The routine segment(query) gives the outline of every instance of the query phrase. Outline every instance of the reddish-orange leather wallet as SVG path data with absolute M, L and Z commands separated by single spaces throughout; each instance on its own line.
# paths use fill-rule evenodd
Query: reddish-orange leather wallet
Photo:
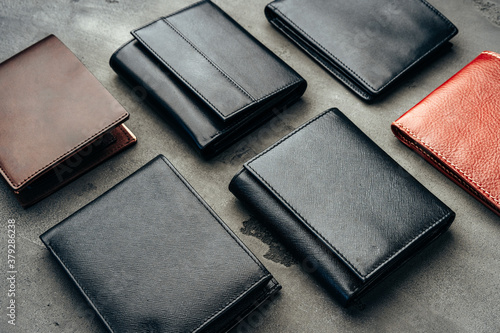
M 58 38 L 51 35 L 0 64 L 0 173 L 9 185 L 22 205 L 26 207 L 35 203 L 118 152 L 136 142 L 136 137 L 122 124 L 130 117 L 126 111 Z
M 488 51 L 484 51 L 474 60 L 393 123 L 391 127 L 395 135 L 406 145 L 421 155 L 434 166 L 497 214 L 500 215 L 500 54 Z

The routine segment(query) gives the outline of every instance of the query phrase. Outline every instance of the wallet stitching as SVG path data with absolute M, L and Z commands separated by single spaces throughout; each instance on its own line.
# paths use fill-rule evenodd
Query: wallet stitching
M 262 264 L 260 263 L 251 255 L 250 254 L 247 249 L 246 249 L 240 244 L 241 240 L 238 239 L 227 230 L 227 226 L 221 224 L 220 219 L 219 217 L 215 215 L 211 208 L 209 209 L 207 208 L 208 204 L 205 202 L 201 200 L 201 198 L 198 193 L 194 191 L 195 190 L 191 188 L 191 185 L 187 186 L 186 182 L 188 181 L 180 177 L 177 170 L 175 170 L 163 159 L 165 158 L 161 158 L 166 165 L 171 169 L 176 176 L 184 185 L 196 198 L 199 202 L 217 221 L 223 228 L 237 243 L 247 254 L 258 266 L 262 268 Z
M 438 16 L 446 23 L 450 26 L 450 27 L 455 28 L 453 24 L 440 12 L 434 7 L 426 1 L 424 0 L 420 0 L 420 2 L 427 6 L 430 10 L 431 10 Z
M 224 230 L 238 245 L 252 260 L 260 269 L 262 274 L 265 275 L 253 282 L 247 287 L 239 294 L 231 300 L 227 302 L 222 306 L 204 319 L 204 320 L 199 326 L 192 330 L 192 332 L 196 331 L 217 315 L 223 310 L 229 307 L 233 304 L 241 297 L 250 290 L 259 284 L 266 279 L 271 275 L 265 268 L 262 264 L 257 261 L 241 243 L 241 240 L 237 239 L 235 235 L 228 231 L 228 227 L 222 223 L 220 219 L 212 210 L 207 208 L 208 204 L 203 201 L 199 195 L 192 187 L 187 185 L 187 180 L 183 179 L 178 173 L 164 158 L 160 158 L 173 172 L 176 176 L 183 184 L 194 196 L 202 206 L 206 210 L 210 213 Z
M 419 143 L 429 148 L 432 152 L 436 154 L 440 157 L 454 169 L 464 176 L 474 184 L 479 187 L 479 189 L 483 191 L 487 196 L 498 204 L 500 204 L 500 200 L 485 189 L 483 185 L 476 181 L 469 175 L 456 165 L 453 163 L 446 157 L 435 149 L 429 144 L 427 143 L 409 129 L 402 124 L 398 122 L 394 123 L 397 125 L 409 135 L 415 139 L 419 141 Z M 466 184 L 462 179 L 456 178 L 462 184 L 466 186 L 470 189 L 470 185 Z M 420 147 L 416 146 L 419 150 L 423 152 Z M 428 156 L 432 158 L 429 154 L 424 152 Z M 443 168 L 448 172 L 447 168 Z
M 427 227 L 425 227 L 421 229 L 423 231 L 419 231 L 417 236 L 413 238 L 406 244 L 398 250 L 394 251 L 385 258 L 382 263 L 374 265 L 376 266 L 372 271 L 382 266 L 392 259 L 393 257 L 403 251 L 415 240 L 426 233 L 427 232 L 443 221 L 449 218 L 452 214 L 451 210 L 447 214 L 440 218 L 434 221 Z M 352 292 L 353 294 L 357 292 L 359 290 L 365 286 L 363 285 L 359 285 L 359 286 L 355 288 Z
M 424 58 L 438 47 L 444 42 L 451 38 L 456 32 L 456 28 L 445 16 L 424 0 L 419 1 L 426 6 L 442 19 L 451 29 L 452 27 L 450 34 L 445 37 L 432 48 L 427 52 L 417 59 L 412 62 L 407 66 L 398 74 L 377 90 L 360 76 L 359 74 L 354 71 L 329 51 L 329 50 L 319 43 L 299 26 L 274 5 L 270 4 L 269 6 L 278 12 L 288 21 L 313 41 L 317 45 L 331 56 L 336 60 L 350 72 L 364 83 L 374 91 L 381 91 L 395 80 L 408 69 L 410 68 Z M 316 57 L 313 58 L 317 59 Z
M 249 93 L 249 96 L 253 99 L 253 103 L 249 104 L 254 104 L 259 102 L 274 94 L 286 89 L 287 88 L 294 85 L 295 84 L 304 80 L 303 78 L 299 76 L 299 77 L 289 83 L 285 84 L 281 87 L 276 89 L 276 90 L 261 97 L 257 99 L 253 98 Z M 175 15 L 192 8 L 203 4 L 203 3 L 207 3 L 211 5 L 217 9 L 217 10 L 221 11 L 219 7 L 209 0 L 202 0 L 192 5 L 178 11 L 163 18 L 165 20 Z M 285 66 L 289 67 L 287 64 L 282 61 L 281 61 Z M 296 76 L 295 74 L 294 72 L 294 76 Z M 222 132 L 221 130 L 219 133 Z M 293 68 L 292 71 L 293 73 Z
M 84 171 L 80 175 L 80 176 L 101 164 L 102 163 L 112 155 L 116 152 L 125 147 L 132 141 L 133 141 L 133 137 L 130 136 L 128 132 L 124 130 L 121 126 L 117 127 L 127 138 L 127 141 L 123 142 L 120 146 L 115 146 L 104 155 L 103 155 L 97 163 L 92 163 L 89 168 Z M 47 195 L 47 193 L 49 193 L 54 189 L 49 187 L 39 195 L 36 199 L 28 201 L 26 201 L 20 200 L 21 204 L 30 204 L 39 200 L 38 198 Z M 66 184 L 72 181 L 73 181 L 75 176 L 69 178 Z
M 222 69 L 192 42 L 183 34 L 180 31 L 177 27 L 165 18 L 162 21 L 169 25 L 174 32 L 175 32 L 183 39 L 204 58 L 228 80 L 254 102 L 255 98 L 239 84 L 228 74 Z M 232 113 L 237 112 L 236 110 Z
M 183 82 L 187 85 L 194 91 L 222 117 L 227 118 L 236 113 L 240 111 L 245 107 L 252 103 L 248 103 L 244 106 L 232 112 L 226 116 L 208 99 L 187 80 L 172 66 L 159 54 L 141 37 L 137 33 L 133 36 L 138 39 L 142 43 L 173 72 L 182 79 Z M 215 68 L 230 82 L 234 85 L 248 97 L 249 97 L 252 102 L 256 100 L 246 92 L 231 79 L 230 79 L 228 75 L 223 72 L 217 67 L 202 53 L 189 41 L 181 34 L 167 21 L 167 17 L 160 20 L 167 24 L 174 32 L 182 38 L 190 45 L 201 55 Z M 157 20 L 137 30 L 141 30 L 159 21 Z
M 280 87 L 273 91 L 254 101 L 254 103 L 259 102 L 274 94 L 286 89 L 287 88 L 303 80 L 301 77 L 299 77 L 294 80 Z
M 102 159 L 107 159 L 111 155 L 117 151 L 125 147 L 131 142 L 132 142 L 134 138 L 131 136 L 130 136 L 128 132 L 120 126 L 121 127 L 116 127 L 127 137 L 127 141 L 123 142 L 121 145 L 113 147 Z
M 233 299 L 227 302 L 213 313 L 205 318 L 201 324 L 190 332 L 195 332 L 212 319 L 222 311 L 237 302 L 240 297 L 269 277 L 270 275 L 256 259 L 250 255 L 248 251 L 241 245 L 240 241 L 233 236 L 219 220 L 210 209 L 207 209 L 207 204 L 202 201 L 197 193 L 194 192 L 193 189 L 186 185 L 186 181 L 179 176 L 178 172 L 171 167 L 162 157 L 161 160 L 171 169 L 176 176 L 195 197 L 198 201 L 216 220 L 231 238 L 233 238 L 242 250 L 253 260 L 265 275 L 252 283 Z M 100 308 L 95 305 L 90 293 L 79 281 L 79 280 L 70 267 L 57 253 L 50 242 L 45 243 L 56 257 L 57 257 L 71 275 L 78 286 L 84 293 L 88 300 L 112 331 L 115 332 L 111 324 L 100 310 Z
M 256 309 L 266 301 L 272 295 L 276 292 L 280 290 L 281 288 L 280 284 L 276 280 L 272 279 L 269 281 L 274 285 L 270 287 L 266 286 L 259 293 L 255 298 L 255 301 L 251 304 L 245 307 L 240 313 L 249 313 Z M 227 332 L 229 328 L 234 328 L 235 324 L 230 322 L 223 325 L 221 329 L 222 332 Z M 251 311 L 249 312 L 249 310 L 253 310 Z M 246 315 L 243 316 L 246 317 Z
M 450 176 L 454 178 L 457 181 L 463 186 L 470 191 L 475 195 L 479 197 L 480 193 L 475 189 L 465 182 L 464 183 L 463 179 L 459 178 L 458 175 L 450 171 L 450 170 L 434 157 L 425 151 L 414 142 L 409 140 L 401 135 L 397 134 L 397 137 L 402 141 L 408 145 L 410 145 L 433 161 L 435 163 L 445 172 Z
M 320 232 L 289 203 L 279 192 L 258 173 L 255 169 L 248 165 L 252 170 L 267 186 L 271 188 L 274 193 L 289 206 L 292 211 L 297 215 L 324 241 L 331 247 L 335 250 L 335 251 L 343 260 L 347 262 L 350 267 L 357 273 L 364 278 L 372 273 L 380 267 L 381 267 L 389 261 L 396 255 L 404 250 L 413 242 L 421 236 L 447 218 L 451 213 L 448 213 L 440 219 L 433 221 L 430 225 L 423 228 L 419 230 L 415 236 L 410 237 L 410 239 L 406 242 L 404 246 L 401 246 L 396 250 L 386 256 L 386 258 L 379 261 L 369 268 L 366 274 L 361 273 L 356 267 L 345 255 L 341 252 Z
M 342 74 L 342 73 L 333 66 L 324 60 L 320 57 L 317 57 L 313 56 L 316 60 L 323 64 L 330 72 L 334 71 L 333 73 L 337 79 L 338 79 L 363 97 L 367 99 L 371 98 L 372 96 L 367 92 L 347 78 L 347 76 Z
M 369 269 L 367 274 L 363 274 L 343 254 L 310 223 L 269 183 L 249 164 L 251 163 L 267 154 L 286 140 L 290 138 L 300 131 L 301 131 L 317 120 L 326 115 L 331 113 L 331 109 L 311 120 L 300 128 L 284 138 L 246 164 L 258 177 L 262 181 L 283 201 L 287 204 L 289 208 L 305 222 L 309 228 L 310 228 L 324 241 L 334 250 L 336 254 L 342 258 L 354 271 L 364 278 L 372 273 L 388 261 L 395 255 L 405 249 L 407 246 L 433 227 L 449 216 L 449 213 L 436 221 L 434 221 L 421 232 L 419 231 L 417 235 L 410 238 L 408 242 L 397 250 L 392 253 L 382 262 L 378 262 Z
M 220 115 L 222 115 L 222 113 L 218 110 L 216 106 L 211 103 L 208 99 L 195 88 L 179 73 L 162 57 L 144 40 L 136 33 L 134 37 L 136 38 L 147 47 L 149 51 L 150 51 L 164 63 L 169 69 L 170 70 L 180 77 L 190 88 L 203 98 L 204 101 L 208 104 Z M 157 22 L 156 20 L 148 25 L 147 25 L 140 29 L 142 29 L 146 28 L 151 25 Z
M 309 223 L 307 219 L 302 216 L 279 192 L 259 174 L 255 169 L 248 165 L 248 166 L 267 186 L 271 188 L 274 193 L 283 201 L 287 204 L 290 209 L 304 221 L 308 226 L 310 228 L 325 242 L 331 247 L 335 250 L 335 251 L 343 260 L 347 262 L 350 267 L 359 275 L 364 277 L 367 275 L 362 274 L 349 260 L 349 259 L 344 256 L 342 252 L 341 252 L 328 240 L 311 224 Z
M 190 332 L 195 332 L 201 328 L 208 322 L 214 318 L 223 310 L 224 310 L 230 307 L 234 304 L 246 293 L 253 288 L 258 285 L 263 281 L 268 278 L 268 276 L 264 276 L 261 278 L 243 291 L 243 292 L 233 299 L 229 301 L 226 303 L 213 313 L 205 318 L 201 324 Z
M 275 93 L 295 84 L 303 79 L 300 77 L 288 83 L 272 92 L 257 99 L 251 95 L 232 79 L 229 75 L 224 72 L 211 60 L 203 53 L 191 42 L 178 31 L 167 19 L 173 15 L 173 14 L 152 22 L 136 30 L 134 37 L 140 41 L 150 51 L 164 63 L 168 68 L 170 70 L 180 77 L 187 85 L 203 98 L 204 101 L 208 104 L 220 115 L 225 118 L 227 118 L 239 112 L 250 105 L 255 104 L 274 94 Z M 234 85 L 248 97 L 250 98 L 251 102 L 245 105 L 225 116 L 221 112 L 217 107 L 195 88 L 177 71 L 162 57 L 142 38 L 136 32 L 148 27 L 159 21 L 160 19 L 164 22 L 175 32 L 197 51 L 201 55 L 215 68 Z M 212 4 L 210 1 L 200 1 L 185 9 L 178 12 L 181 12 L 192 7 L 199 5 L 205 2 Z M 116 53 L 122 48 L 125 47 L 128 43 L 125 43 Z
M 373 89 L 376 90 L 367 82 L 348 66 L 335 56 L 327 49 L 306 32 L 299 26 L 287 16 L 279 9 L 273 5 L 270 5 L 270 7 L 277 11 L 296 28 L 300 30 L 303 34 L 310 38 L 313 42 L 326 52 L 335 59 L 342 65 L 347 69 L 354 75 L 368 86 Z
M 335 251 L 355 272 L 361 276 L 365 276 L 334 246 L 311 224 L 287 201 L 284 197 L 253 168 L 250 164 L 259 158 L 264 156 L 282 143 L 290 138 L 300 131 L 303 130 L 316 121 L 327 115 L 331 113 L 331 110 L 329 110 L 324 113 L 311 120 L 298 129 L 282 139 L 261 154 L 256 157 L 246 164 L 270 189 L 283 201 L 288 205 L 293 212 L 297 215 L 324 241 L 331 247 L 335 250 Z
M 395 250 L 379 263 L 375 264 L 374 266 L 370 268 L 370 273 L 381 267 L 400 253 L 406 249 L 416 240 L 442 222 L 447 219 L 452 215 L 451 210 L 443 216 L 433 221 L 427 226 L 422 228 L 418 231 L 416 236 L 411 237 L 409 241 L 405 245 L 400 247 L 399 249 Z
M 34 176 L 64 156 L 74 152 L 87 143 L 91 141 L 102 133 L 108 130 L 109 127 L 119 123 L 122 119 L 127 117 L 129 113 L 125 113 L 125 114 L 121 116 L 116 120 L 110 124 L 104 129 L 99 131 L 93 135 L 89 138 L 83 141 L 74 147 L 58 157 L 53 160 L 43 167 L 39 169 L 23 180 L 19 183 L 15 183 L 12 179 L 7 173 L 5 169 L 0 165 L 0 169 L 7 178 L 10 183 L 16 187 L 20 187 Z
M 301 78 L 299 78 L 294 81 L 272 92 L 258 100 L 254 102 L 259 102 L 264 99 L 272 95 L 280 92 L 304 80 Z M 218 131 L 213 135 L 208 139 L 212 139 L 231 130 L 231 128 L 233 128 L 237 126 L 246 121 L 246 118 L 244 118 L 239 121 L 231 126 L 229 126 L 223 129 Z
M 256 102 L 260 102 L 261 100 L 266 98 L 272 95 L 280 92 L 300 82 L 302 82 L 305 80 L 301 77 L 298 77 L 297 79 L 288 84 L 287 84 L 280 88 L 266 95 L 260 99 L 255 101 Z M 209 137 L 209 139 L 212 139 L 221 135 L 229 131 L 233 128 L 239 125 L 245 121 L 246 121 L 246 118 L 244 118 L 231 125 L 216 132 L 216 133 Z M 118 50 L 114 52 L 115 55 L 122 49 L 131 43 L 135 41 L 134 40 L 130 40 L 121 46 Z
M 264 96 L 259 99 L 255 100 L 254 103 L 256 103 L 260 102 L 264 99 L 268 98 L 270 96 L 280 92 L 296 84 L 304 81 L 303 77 L 298 76 L 295 80 L 287 84 Z M 246 118 L 244 118 L 231 125 L 216 132 L 216 133 L 209 137 L 209 139 L 212 139 L 229 131 L 233 128 L 239 125 L 245 121 L 246 121 Z M 114 54 L 116 54 L 122 49 L 134 41 L 135 40 L 130 40 L 121 46 Z
M 340 69 L 334 68 L 336 67 L 330 64 L 320 57 L 316 56 L 310 52 L 308 50 L 292 37 L 282 28 L 276 25 L 273 21 L 279 20 L 277 17 L 270 22 L 272 23 L 287 36 L 307 53 L 322 65 L 332 74 L 343 83 L 360 95 L 362 97 L 366 99 L 370 99 L 371 95 L 360 87 L 347 78 L 347 75 L 342 74 Z M 274 6 L 269 6 L 277 10 Z M 285 27 L 287 26 L 284 24 L 282 25 Z
M 334 109 L 330 109 L 310 120 L 304 124 L 303 125 L 281 139 L 274 144 L 258 155 L 256 156 L 246 163 L 247 166 L 259 158 L 263 156 L 288 139 L 298 132 L 305 128 L 317 120 L 333 112 Z
M 72 270 L 69 265 L 66 264 L 65 260 L 57 254 L 57 253 L 50 242 L 50 241 L 46 243 L 47 246 L 51 251 L 54 256 L 59 259 L 59 260 L 63 265 L 74 280 L 83 293 L 99 315 L 101 316 L 106 325 L 110 328 L 112 332 L 115 332 L 110 322 L 106 318 L 104 315 L 95 304 L 92 298 L 91 297 L 91 293 L 85 288 L 83 286 L 79 281 L 79 279 L 72 271 Z

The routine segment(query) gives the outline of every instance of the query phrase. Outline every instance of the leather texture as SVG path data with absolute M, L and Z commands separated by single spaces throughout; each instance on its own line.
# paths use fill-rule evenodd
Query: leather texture
M 378 147 L 338 110 L 332 108 L 314 119 L 244 165 L 244 170 L 234 177 L 230 185 L 230 190 L 268 224 L 302 261 L 307 261 L 312 268 L 313 273 L 342 304 L 347 306 L 447 229 L 454 219 L 455 214 Z
M 367 1 L 363 0 L 341 1 L 335 0 L 279 0 L 269 3 L 264 12 L 269 22 L 294 42 L 321 65 L 362 98 L 366 100 L 371 100 L 384 91 L 399 77 L 438 49 L 459 32 L 457 28 L 437 10 L 424 0 L 403 0 L 399 1 L 383 0 Z
M 0 64 L 0 172 L 12 189 L 23 206 L 31 205 L 89 169 L 136 141 L 135 136 L 121 124 L 130 117 L 126 111 L 58 38 L 51 35 Z M 65 162 L 72 165 L 68 174 L 54 182 L 39 182 L 40 177 L 47 179 L 46 174 L 53 172 Z M 99 153 L 99 160 L 95 159 L 96 155 L 89 153 L 102 143 L 102 136 L 115 130 L 114 139 L 108 144 L 105 153 Z M 76 162 L 86 156 L 87 161 L 83 163 Z M 84 163 L 88 168 L 83 168 Z
M 500 154 L 498 145 L 500 141 L 500 54 L 488 51 L 484 51 L 475 59 L 397 120 L 391 126 L 394 133 L 403 143 L 418 153 L 440 171 L 500 216 Z
M 162 114 L 179 125 L 204 156 L 211 157 L 274 115 L 277 111 L 294 102 L 304 93 L 307 85 L 305 80 L 213 3 L 209 1 L 201 1 L 180 11 L 157 20 L 132 32 L 135 39 L 127 43 L 114 53 L 110 60 L 111 67 Z
M 259 304 L 281 288 L 264 267 L 175 169 L 166 158 L 160 155 L 107 192 L 42 235 L 41 239 L 63 267 L 111 332 L 222 332 L 227 331 Z
M 23 207 L 28 207 L 41 200 L 100 164 L 109 158 L 136 142 L 136 137 L 123 123 L 115 128 L 101 136 L 96 140 L 43 174 L 20 191 L 15 190 L 14 194 Z

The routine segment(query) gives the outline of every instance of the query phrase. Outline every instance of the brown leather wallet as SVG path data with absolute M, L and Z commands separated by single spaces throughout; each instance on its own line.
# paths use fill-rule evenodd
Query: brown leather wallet
M 27 207 L 37 202 L 118 152 L 136 142 L 136 138 L 123 123 L 129 116 L 126 111 L 58 38 L 51 35 L 0 64 L 0 172 L 12 189 L 22 206 Z
M 392 124 L 392 131 L 402 142 L 425 158 L 431 164 L 497 214 L 500 215 L 500 97 L 500 54 L 484 50 L 479 56 Z

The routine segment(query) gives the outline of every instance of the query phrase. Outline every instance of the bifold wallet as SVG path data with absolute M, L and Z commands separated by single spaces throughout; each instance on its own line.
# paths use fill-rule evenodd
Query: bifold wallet
M 306 81 L 211 1 L 201 1 L 178 12 L 162 18 L 132 32 L 134 39 L 124 45 L 111 56 L 110 65 L 118 75 L 131 85 L 136 92 L 183 132 L 205 157 L 211 157 L 225 148 L 298 99 L 306 90 Z
M 488 51 L 484 51 L 475 59 L 397 120 L 391 126 L 394 133 L 404 144 L 414 150 L 445 175 L 497 214 L 500 215 L 500 100 L 500 54 Z
M 230 184 L 230 190 L 254 212 L 258 218 L 266 223 L 319 281 L 342 305 L 347 306 L 444 232 L 454 220 L 454 213 L 393 160 L 338 110 L 332 109 L 323 113 L 245 164 L 243 170 L 235 176 Z
M 424 0 L 401 0 L 397 1 L 387 0 L 352 0 L 348 1 L 330 0 L 278 0 L 270 3 L 265 9 L 266 16 L 270 23 L 295 43 L 329 72 L 363 99 L 371 100 L 385 90 L 399 77 L 442 46 L 458 32 L 457 28 L 437 10 Z
M 42 241 L 59 262 L 106 326 L 112 332 L 225 332 L 235 325 L 253 310 L 281 288 L 274 278 L 176 170 L 165 157 L 160 155 L 101 196 L 40 236 Z
M 12 189 L 20 203 L 25 207 L 35 203 L 120 151 L 136 142 L 136 137 L 122 124 L 130 117 L 125 110 L 62 42 L 56 37 L 51 35 L 0 64 L 0 172 Z

